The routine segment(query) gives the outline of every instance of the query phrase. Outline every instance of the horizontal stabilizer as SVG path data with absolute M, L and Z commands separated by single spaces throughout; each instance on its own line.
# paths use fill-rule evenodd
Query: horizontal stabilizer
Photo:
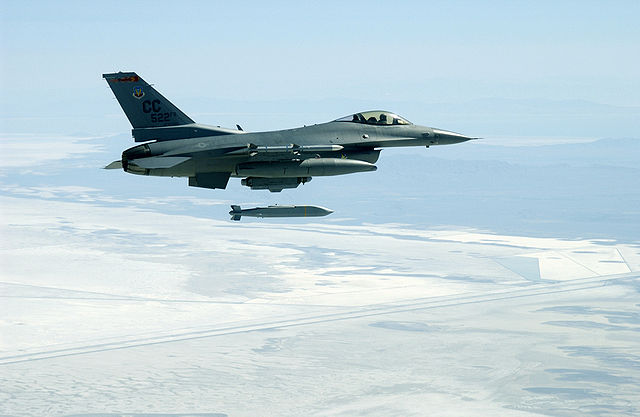
M 241 219 L 241 215 L 233 215 L 231 218 L 231 220 L 236 221 L 240 221 Z
M 142 168 L 149 169 L 170 168 L 180 164 L 190 159 L 190 157 L 166 157 L 159 156 L 155 157 L 149 157 L 145 158 L 135 159 L 130 162 Z
M 123 167 L 122 162 L 121 160 L 117 160 L 112 162 L 103 168 L 104 169 L 122 169 Z
M 237 205 L 231 205 L 232 212 L 234 213 L 238 213 L 242 211 L 241 206 Z

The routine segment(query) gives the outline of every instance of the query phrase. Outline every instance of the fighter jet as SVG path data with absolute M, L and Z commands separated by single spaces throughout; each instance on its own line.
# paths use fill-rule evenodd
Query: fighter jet
M 133 127 L 132 134 L 135 141 L 144 143 L 125 150 L 120 160 L 107 165 L 106 169 L 121 169 L 131 174 L 174 177 L 187 177 L 189 186 L 217 189 L 225 189 L 231 176 L 242 178 L 241 184 L 255 190 L 281 191 L 286 188 L 295 188 L 317 176 L 333 176 L 360 172 L 375 171 L 381 148 L 388 147 L 448 145 L 467 141 L 475 138 L 437 128 L 415 125 L 397 114 L 381 110 L 359 112 L 325 123 L 285 130 L 258 132 L 246 132 L 238 125 L 233 129 L 196 123 L 134 72 L 102 74 Z

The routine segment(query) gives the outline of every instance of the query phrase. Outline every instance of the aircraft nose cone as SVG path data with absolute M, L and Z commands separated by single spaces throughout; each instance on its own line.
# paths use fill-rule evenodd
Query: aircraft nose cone
M 471 140 L 479 139 L 480 138 L 466 136 L 458 133 L 434 128 L 433 132 L 437 139 L 440 144 L 448 144 L 459 143 Z

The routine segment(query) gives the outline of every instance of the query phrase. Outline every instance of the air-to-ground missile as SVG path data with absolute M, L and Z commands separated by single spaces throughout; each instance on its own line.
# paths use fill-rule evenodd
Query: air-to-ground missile
M 230 213 L 232 220 L 239 221 L 242 216 L 258 217 L 262 218 L 271 217 L 319 217 L 331 214 L 333 211 L 323 207 L 315 206 L 275 205 L 264 207 L 258 207 L 247 209 L 243 209 L 237 205 L 232 205 Z

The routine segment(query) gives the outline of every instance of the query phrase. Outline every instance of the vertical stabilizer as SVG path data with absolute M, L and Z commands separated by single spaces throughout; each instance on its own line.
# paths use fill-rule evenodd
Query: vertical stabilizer
M 176 126 L 194 123 L 191 119 L 134 72 L 117 72 L 103 75 L 127 117 L 134 128 L 146 128 L 168 126 Z

